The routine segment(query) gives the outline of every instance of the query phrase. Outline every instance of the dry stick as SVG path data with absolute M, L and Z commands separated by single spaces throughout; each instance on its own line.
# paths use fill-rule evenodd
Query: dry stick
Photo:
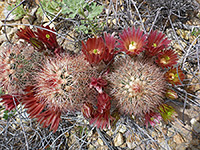
M 154 139 L 144 130 L 136 123 L 134 122 L 132 118 L 129 117 L 128 119 L 132 121 L 130 122 L 142 132 L 151 140 L 157 144 L 159 145 L 159 143 Z M 160 146 L 163 148 L 161 145 Z
M 134 0 L 131 0 L 133 5 L 134 5 L 136 11 L 140 20 L 144 33 L 146 34 L 146 32 L 142 19 L 138 9 L 136 5 L 136 2 L 132 1 Z
M 23 4 L 26 0 L 24 0 L 22 1 L 9 12 L 6 17 L 4 21 L 4 24 L 1 25 L 4 26 L 4 33 L 6 38 L 9 43 L 11 43 L 11 42 L 8 38 L 6 28 L 6 22 L 10 14 L 18 7 Z
M 187 99 L 189 100 L 193 103 L 195 103 L 193 104 L 199 107 L 200 107 L 200 104 L 197 102 L 189 98 Z M 199 97 L 192 94 L 188 93 L 186 94 L 189 95 L 195 98 L 200 100 L 200 98 L 197 98 Z M 183 89 L 177 89 L 183 93 L 185 93 L 187 92 Z M 183 96 L 182 97 L 179 93 L 180 98 L 184 99 Z
M 87 135 L 84 136 L 83 137 L 83 133 L 82 132 L 82 136 L 79 140 L 83 141 L 84 143 L 83 142 L 80 146 L 80 150 L 81 150 L 82 145 L 85 143 L 87 143 L 88 145 L 89 141 L 88 142 L 81 140 L 85 137 L 89 137 L 87 136 L 90 132 L 92 132 L 95 128 L 96 127 L 92 127 L 92 128 Z
M 39 1 L 39 4 L 44 14 L 47 18 L 49 20 L 51 20 L 44 9 L 40 1 L 41 0 L 37 0 Z
M 190 45 L 187 51 L 187 52 L 184 57 L 183 64 L 182 68 L 184 69 L 185 65 L 185 63 L 184 63 L 189 55 L 189 53 L 192 47 L 195 42 L 200 36 L 199 34 L 198 37 L 194 39 L 192 43 Z M 198 48 L 197 51 L 198 53 Z
M 116 24 L 118 24 L 118 20 L 116 11 L 115 11 L 114 3 L 111 1 L 110 2 L 111 4 L 113 9 L 114 17 L 115 15 Z M 116 4 L 116 9 L 117 11 L 117 2 Z M 118 1 L 119 0 L 117 0 L 117 1 Z
M 176 40 L 180 46 L 181 47 L 181 51 L 182 49 L 184 52 L 184 50 L 181 44 L 178 39 L 175 29 L 172 22 L 170 18 L 171 12 L 170 12 L 168 16 L 168 19 L 170 23 L 175 36 Z
M 171 150 L 170 146 L 168 145 L 167 140 L 165 135 L 160 127 L 157 128 L 161 131 L 161 132 L 165 141 L 166 147 L 167 145 L 167 150 Z
M 24 136 L 27 149 L 28 150 L 29 150 L 29 148 L 27 138 L 26 136 L 24 127 L 22 123 L 21 116 L 19 113 L 20 123 L 20 125 L 22 128 Z M 13 97 L 13 99 L 14 105 L 17 106 L 15 101 Z M 18 108 L 17 107 L 15 108 L 18 113 Z
M 156 16 L 149 31 L 149 34 L 153 28 L 153 27 L 155 24 L 159 14 L 160 14 L 160 12 L 163 7 L 159 8 L 156 14 Z
M 62 11 L 62 8 L 55 16 L 52 20 L 51 19 L 47 25 L 49 25 L 59 16 Z
M 187 94 L 186 90 L 185 92 L 184 105 L 182 115 L 182 120 L 184 125 L 186 125 L 185 122 L 184 118 L 184 114 L 186 106 Z
M 108 147 L 110 150 L 115 150 L 115 148 L 109 144 L 107 140 L 105 138 L 101 131 L 97 128 L 96 129 L 98 133 L 101 137 L 101 138 Z
M 67 130 L 61 134 L 54 140 L 50 146 L 51 148 L 55 142 L 67 132 L 69 132 L 69 130 L 75 126 L 75 124 L 72 126 Z M 47 145 L 42 149 L 44 150 Z
M 197 60 L 199 71 L 200 73 L 200 65 L 199 54 L 200 50 L 199 52 L 200 48 L 200 44 L 198 44 L 196 54 L 197 52 Z M 198 48 L 199 46 L 199 50 Z

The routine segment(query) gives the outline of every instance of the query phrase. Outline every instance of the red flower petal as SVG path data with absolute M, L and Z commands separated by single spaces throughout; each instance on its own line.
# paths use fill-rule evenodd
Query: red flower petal
M 20 29 L 21 30 L 16 33 L 19 39 L 23 39 L 28 42 L 31 43 L 30 40 L 32 38 L 36 38 L 35 34 L 29 27 L 25 27 L 25 29 L 20 28 Z
M 166 97 L 170 99 L 174 100 L 178 98 L 178 94 L 173 90 L 169 89 L 166 91 Z
M 165 36 L 166 35 L 162 33 L 155 30 L 153 32 L 152 30 L 148 37 L 148 41 L 146 47 L 146 49 L 147 55 L 154 56 L 158 54 L 158 52 L 159 54 L 162 49 L 163 51 L 163 49 L 168 47 L 168 45 L 171 41 L 166 38 L 164 38 Z
M 58 43 L 57 42 L 56 36 L 55 34 L 51 32 L 46 30 L 42 30 L 38 28 L 37 27 L 37 31 L 36 34 L 39 40 L 41 41 L 46 45 L 47 49 L 52 50 L 54 50 L 59 47 Z M 54 33 L 55 31 L 54 29 L 50 29 L 50 27 L 48 26 L 45 27 L 43 26 L 40 27 L 53 31 Z
M 143 51 L 144 49 L 144 47 L 146 43 L 146 35 L 143 34 L 143 30 L 142 32 L 138 27 L 137 32 L 133 26 L 131 30 L 131 28 L 125 29 L 124 30 L 120 36 L 121 40 L 119 40 L 117 41 L 121 44 L 116 47 L 120 48 L 120 51 L 123 51 L 130 55 L 136 55 Z
M 174 68 L 172 68 L 168 71 L 165 73 L 166 80 L 173 85 L 182 85 L 182 82 L 185 77 L 185 76 L 179 66 L 178 69 L 173 67 Z
M 84 103 L 81 110 L 83 115 L 86 119 L 89 119 L 93 117 L 95 112 L 94 108 L 93 108 L 92 104 L 88 103 Z
M 176 54 L 171 48 L 170 50 L 166 50 L 158 54 L 156 62 L 160 67 L 165 68 L 171 67 L 177 64 L 178 58 L 177 52 Z
M 103 77 L 96 78 L 92 77 L 91 79 L 90 88 L 94 87 L 99 93 L 103 93 L 103 89 L 101 89 L 107 85 L 107 81 L 102 78 Z
M 6 106 L 6 110 L 9 110 L 10 111 L 18 106 L 19 102 L 17 98 L 11 95 L 8 94 L 2 95 L 1 94 L 0 99 L 3 99 L 1 100 L 0 101 L 1 102 L 3 102 L 3 106 L 4 104 Z
M 102 60 L 103 60 L 104 53 L 106 48 L 103 40 L 100 36 L 99 38 L 89 38 L 86 43 L 85 45 L 83 41 L 82 42 L 82 51 L 86 57 L 86 60 L 91 64 L 97 64 Z
M 104 54 L 103 59 L 105 63 L 108 63 L 113 59 L 114 55 L 118 52 L 115 52 L 116 41 L 118 41 L 114 38 L 114 34 L 110 35 L 111 34 L 104 33 L 104 37 L 106 45 L 106 48 Z
M 43 124 L 43 127 L 47 127 L 51 124 L 50 130 L 53 130 L 53 132 L 57 132 L 56 131 L 59 125 L 60 120 L 61 112 L 57 110 L 56 111 L 52 110 L 48 110 L 38 115 L 38 122 L 41 124 Z
M 154 126 L 161 121 L 159 120 L 162 120 L 162 118 L 160 114 L 155 112 L 152 112 L 145 114 L 145 124 L 147 129 L 148 127 L 149 122 L 151 126 Z

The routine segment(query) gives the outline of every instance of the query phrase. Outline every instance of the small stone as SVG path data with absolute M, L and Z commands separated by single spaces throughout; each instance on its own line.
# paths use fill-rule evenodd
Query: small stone
M 97 140 L 99 145 L 103 146 L 104 144 L 104 143 L 99 137 L 98 140 Z
M 191 140 L 190 144 L 196 146 L 200 144 L 200 140 L 198 139 L 194 139 L 192 140 Z
M 126 128 L 127 129 L 125 125 L 121 125 L 120 130 L 119 128 L 119 132 L 123 133 L 122 134 L 126 132 Z
M 151 133 L 151 135 L 153 138 L 157 136 L 159 134 L 154 131 Z
M 114 135 L 113 134 L 112 130 L 109 130 L 105 133 L 108 134 L 110 136 Z
M 114 139 L 114 144 L 115 146 L 119 146 L 123 144 L 124 143 L 124 139 L 122 133 L 118 133 Z
M 194 118 L 192 118 L 190 122 L 191 122 L 193 129 L 196 133 L 200 133 L 200 123 Z
M 174 141 L 175 142 L 177 143 L 175 144 L 180 144 L 184 142 L 183 138 L 178 134 L 177 134 L 173 137 Z
M 174 149 L 178 146 L 177 145 L 176 143 L 172 143 L 171 145 L 170 143 L 170 148 L 173 149 Z
M 6 35 L 0 35 L 0 44 L 1 44 L 7 40 L 5 36 Z
M 165 140 L 161 143 L 160 144 L 162 147 L 163 148 L 167 150 L 168 149 L 170 149 L 170 147 L 166 142 Z
M 97 150 L 108 150 L 108 147 L 106 146 L 101 146 L 96 149 Z
M 126 143 L 123 144 L 119 147 L 123 148 L 126 148 L 127 147 Z
M 164 138 L 162 137 L 158 137 L 158 143 L 162 143 L 165 142 Z
M 184 143 L 180 143 L 182 144 L 178 144 L 175 150 L 186 150 L 187 149 L 187 145 Z
M 66 138 L 68 138 L 70 134 L 68 133 L 70 132 L 66 132 L 65 134 Z
M 91 130 L 89 131 L 87 136 L 90 137 L 93 135 L 93 130 Z
M 91 144 L 88 146 L 88 150 L 96 150 L 96 148 L 92 145 Z
M 133 135 L 134 134 L 130 134 L 127 138 L 126 143 L 129 149 L 132 149 L 137 146 L 134 141 L 135 141 L 135 139 Z
M 16 32 L 17 32 L 18 28 L 16 27 L 12 28 L 11 28 L 10 32 L 8 34 L 9 37 L 13 37 Z

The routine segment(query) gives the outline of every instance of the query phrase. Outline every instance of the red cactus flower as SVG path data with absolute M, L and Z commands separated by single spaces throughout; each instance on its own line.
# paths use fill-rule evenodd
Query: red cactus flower
M 88 102 L 84 103 L 81 109 L 83 115 L 86 119 L 90 119 L 94 117 L 95 110 L 94 109 L 94 108 L 91 103 L 86 103 Z
M 144 47 L 146 43 L 146 35 L 143 34 L 143 30 L 142 32 L 138 27 L 137 32 L 133 26 L 131 30 L 131 28 L 125 29 L 124 30 L 122 34 L 120 34 L 121 41 L 120 39 L 119 41 L 120 45 L 116 46 L 122 50 L 120 51 L 123 51 L 127 53 L 128 54 L 132 55 L 136 55 L 143 51 L 144 49 Z
M 147 129 L 148 127 L 149 122 L 151 126 L 154 126 L 161 121 L 159 120 L 162 120 L 162 118 L 160 114 L 155 112 L 149 112 L 151 113 L 146 113 L 145 116 L 145 124 Z
M 116 41 L 118 41 L 114 38 L 114 34 L 111 35 L 111 34 L 104 33 L 104 37 L 106 45 L 106 48 L 103 59 L 105 63 L 108 63 L 113 59 L 115 52 L 114 48 L 115 50 Z
M 55 133 L 59 125 L 61 113 L 59 110 L 53 110 L 55 111 L 51 110 L 47 110 L 43 112 L 36 118 L 38 118 L 38 122 L 41 124 L 43 124 L 43 127 L 48 127 L 51 123 L 50 130 L 53 130 L 54 134 Z
M 107 85 L 107 81 L 103 79 L 101 78 L 103 77 L 96 78 L 92 77 L 91 79 L 90 88 L 94 87 L 99 93 L 103 93 L 103 89 L 101 89 Z
M 22 104 L 25 105 L 26 110 L 27 108 L 27 113 L 28 113 L 30 118 L 38 117 L 36 116 L 39 115 L 41 113 L 45 106 L 44 104 L 40 102 L 40 100 L 36 98 L 34 88 L 33 86 L 27 86 L 25 90 L 23 91 L 27 93 L 23 96 L 22 100 Z
M 50 130 L 53 130 L 54 133 L 57 129 L 59 124 L 61 112 L 59 109 L 50 109 L 46 110 L 46 105 L 44 101 L 45 100 L 39 99 L 37 98 L 36 93 L 36 92 L 33 86 L 28 86 L 24 91 L 28 93 L 22 98 L 22 104 L 24 104 L 26 109 L 27 109 L 27 113 L 28 113 L 30 118 L 37 118 L 39 123 L 44 125 L 43 126 L 43 127 L 47 127 L 51 124 Z
M 105 49 L 105 45 L 103 39 L 101 37 L 97 38 L 96 37 L 94 38 L 89 38 L 86 43 L 86 46 L 82 40 L 82 51 L 86 57 L 86 60 L 91 64 L 97 64 L 102 60 L 103 60 Z
M 19 39 L 23 39 L 28 42 L 31 43 L 30 39 L 34 39 L 33 38 L 35 39 L 36 37 L 35 33 L 28 27 L 25 27 L 25 29 L 20 28 L 20 29 L 21 30 L 16 33 Z
M 94 126 L 98 127 L 96 128 L 100 128 L 102 129 L 106 128 L 106 125 L 109 129 L 110 127 L 110 122 L 112 118 L 110 114 L 110 110 L 111 106 L 110 100 L 111 98 L 105 93 L 101 93 L 103 94 L 99 94 L 97 99 L 98 101 L 97 108 L 98 106 L 98 108 L 95 114 L 94 113 L 94 117 L 90 120 L 90 124 L 93 124 L 94 122 Z
M 179 68 L 181 67 L 176 68 L 174 67 L 172 68 L 168 71 L 165 73 L 166 80 L 173 85 L 182 85 L 182 82 L 185 77 L 185 76 L 181 69 Z
M 41 27 L 49 30 L 51 30 L 49 31 L 46 30 L 42 30 L 38 28 L 37 27 L 37 31 L 36 34 L 39 40 L 41 41 L 46 45 L 47 49 L 52 50 L 54 50 L 59 47 L 58 43 L 57 42 L 56 35 L 54 33 L 50 32 L 50 31 L 52 31 L 55 32 L 55 31 L 54 29 L 50 29 L 50 28 L 49 26 L 43 27 L 45 26 L 41 26 Z
M 51 51 L 49 52 L 54 52 L 54 54 L 60 55 L 60 53 L 64 51 L 62 47 L 59 46 L 56 37 L 56 35 L 50 31 L 56 32 L 54 31 L 56 30 L 50 28 L 49 26 L 43 27 L 45 26 L 40 26 L 43 28 L 48 30 L 42 30 L 38 28 L 37 31 L 37 32 L 32 31 L 29 27 L 25 27 L 25 29 L 21 29 L 17 34 L 19 38 L 23 39 L 32 44 L 32 46 L 40 51 L 46 50 L 47 49 Z M 50 55 L 52 54 L 47 54 L 47 53 L 45 54 Z
M 173 107 L 166 104 L 163 104 L 159 106 L 158 109 L 162 117 L 165 122 L 169 120 L 173 119 L 173 117 L 175 113 L 175 111 Z
M 90 120 L 90 124 L 93 124 L 94 122 L 94 126 L 96 126 L 98 128 L 105 129 L 107 125 L 107 128 L 110 128 L 110 123 L 111 119 L 110 110 L 108 111 L 103 111 L 103 113 L 98 113 L 100 112 L 95 113 L 93 118 Z
M 151 31 L 150 35 L 148 37 L 148 42 L 146 46 L 147 54 L 151 56 L 155 56 L 156 55 L 162 50 L 165 48 L 167 48 L 169 43 L 170 43 L 170 39 L 169 41 L 166 37 L 165 39 L 165 34 L 164 34 L 160 32 L 160 34 L 158 31 L 154 30 L 155 31 Z
M 110 110 L 111 106 L 110 100 L 112 99 L 107 95 L 109 94 L 104 93 L 100 93 L 102 94 L 99 94 L 97 98 L 98 104 L 97 103 L 98 110 L 101 114 L 104 110 L 108 111 L 106 110 Z
M 178 94 L 173 90 L 169 89 L 166 91 L 166 97 L 173 100 L 178 98 Z
M 167 50 L 162 52 L 158 54 L 156 62 L 160 67 L 165 68 L 172 67 L 172 66 L 177 64 L 178 58 L 177 52 L 176 54 L 172 49 L 169 50 Z
M 1 95 L 0 98 L 1 99 L 3 100 L 0 100 L 0 102 L 3 102 L 3 104 L 6 108 L 5 109 L 10 111 L 15 108 L 16 108 L 16 105 L 17 107 L 19 103 L 19 99 L 17 99 L 17 97 L 7 94 L 3 95 Z

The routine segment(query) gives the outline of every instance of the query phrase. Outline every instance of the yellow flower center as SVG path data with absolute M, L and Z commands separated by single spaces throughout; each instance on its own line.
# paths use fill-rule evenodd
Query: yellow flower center
M 169 74 L 169 80 L 175 80 L 173 79 L 178 78 L 178 74 L 170 73 Z
M 173 73 L 169 73 L 169 80 L 173 80 L 175 78 L 175 74 Z
M 156 43 L 155 43 L 153 43 L 153 47 L 155 47 L 156 49 L 157 45 Z
M 168 117 L 169 116 L 172 116 L 172 112 L 167 112 Z
M 95 54 L 97 54 L 98 50 L 96 49 L 94 49 L 93 52 Z
M 46 34 L 46 38 L 48 38 L 49 40 L 50 36 L 49 34 L 48 34 Z
M 132 41 L 130 45 L 129 46 L 129 51 L 134 52 L 134 51 L 137 47 L 137 43 L 133 41 Z
M 170 60 L 170 57 L 168 56 L 165 57 L 166 60 Z
M 94 49 L 88 52 L 91 54 L 95 54 L 96 55 L 101 53 L 102 52 L 97 49 Z
M 160 61 L 161 64 L 168 64 L 169 63 L 170 57 L 168 56 L 161 58 Z

